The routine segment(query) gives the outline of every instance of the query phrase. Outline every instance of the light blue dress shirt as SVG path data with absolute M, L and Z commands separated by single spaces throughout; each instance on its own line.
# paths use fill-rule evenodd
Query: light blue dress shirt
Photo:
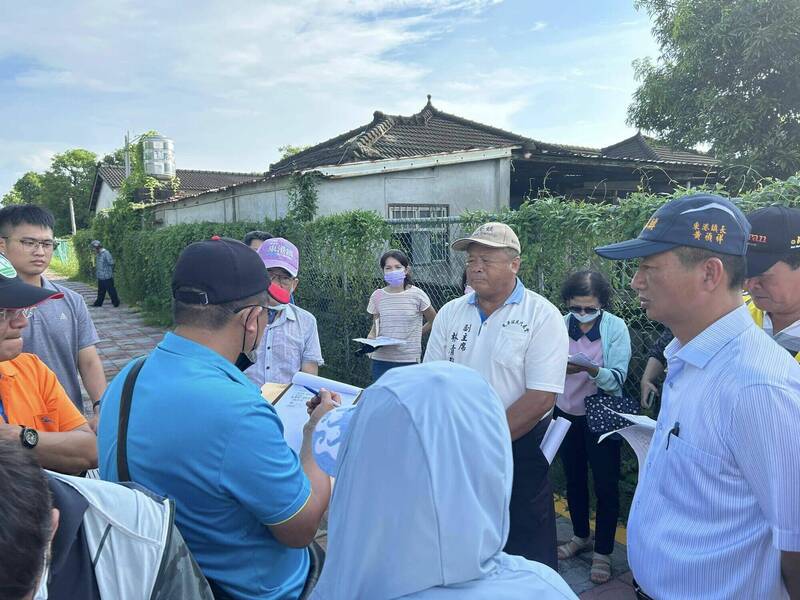
M 756 325 L 743 305 L 712 324 L 684 346 L 675 338 L 664 351 L 669 365 L 657 427 L 640 477 L 628 523 L 628 558 L 635 578 L 647 594 L 660 600 L 696 600 L 730 598 L 767 600 L 787 598 L 780 571 L 780 551 L 800 551 L 800 365 Z

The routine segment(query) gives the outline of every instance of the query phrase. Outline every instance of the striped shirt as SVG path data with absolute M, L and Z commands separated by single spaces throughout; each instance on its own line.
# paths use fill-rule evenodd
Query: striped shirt
M 391 362 L 401 362 L 406 363 L 419 362 L 421 357 L 421 343 L 423 320 L 423 312 L 432 305 L 427 293 L 413 285 L 398 293 L 390 293 L 382 289 L 376 290 L 371 296 L 367 308 L 367 312 L 373 315 L 379 315 L 379 335 L 393 338 L 406 340 L 405 344 L 378 348 L 371 355 L 373 359 Z
M 628 523 L 628 559 L 636 580 L 647 594 L 660 600 L 737 598 L 765 600 L 787 598 L 780 571 L 780 551 L 800 551 L 800 367 L 786 351 L 772 341 L 751 319 L 744 305 L 712 324 L 683 347 L 677 338 L 667 346 L 668 375 L 664 385 L 662 406 L 651 445 L 641 473 Z
M 315 363 L 320 366 L 324 363 L 321 352 L 316 319 L 311 313 L 295 305 L 288 305 L 284 310 L 279 312 L 273 322 L 267 327 L 258 347 L 256 363 L 245 371 L 245 375 L 259 387 L 267 382 L 282 383 L 291 383 L 293 376 L 300 371 L 303 363 Z

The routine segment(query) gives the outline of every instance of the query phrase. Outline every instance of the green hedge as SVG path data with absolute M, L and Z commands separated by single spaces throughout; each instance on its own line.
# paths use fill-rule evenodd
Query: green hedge
M 351 338 L 366 335 L 371 323 L 365 309 L 370 293 L 382 284 L 376 261 L 393 234 L 385 222 L 376 213 L 357 211 L 321 218 L 307 224 L 288 221 L 225 224 L 207 223 L 177 225 L 156 230 L 143 221 L 141 213 L 123 205 L 95 219 L 92 230 L 80 232 L 73 238 L 82 276 L 94 279 L 93 254 L 88 244 L 94 238 L 100 239 L 115 255 L 117 286 L 124 301 L 140 305 L 153 320 L 167 326 L 170 322 L 170 282 L 177 255 L 191 242 L 219 235 L 241 239 L 250 229 L 263 229 L 290 239 L 301 249 L 300 285 L 296 293 L 297 303 L 316 315 L 325 363 L 324 374 L 362 386 L 370 382 L 368 358 L 354 356 Z M 627 321 L 632 333 L 633 353 L 626 390 L 636 395 L 648 345 L 658 333 L 658 326 L 646 319 L 628 285 L 636 265 L 598 259 L 592 248 L 636 236 L 651 213 L 668 200 L 698 191 L 679 189 L 671 196 L 637 193 L 617 204 L 595 204 L 567 201 L 562 198 L 542 198 L 526 203 L 518 210 L 495 214 L 476 212 L 462 216 L 462 231 L 467 232 L 484 221 L 497 220 L 510 224 L 519 235 L 523 250 L 520 277 L 530 287 L 560 306 L 559 289 L 564 277 L 576 270 L 590 266 L 606 272 L 618 294 L 613 311 Z M 781 181 L 765 181 L 759 188 L 735 200 L 745 212 L 774 203 L 800 207 L 800 176 Z M 636 459 L 626 444 L 623 448 L 621 492 L 625 518 L 637 479 Z M 462 293 L 446 282 L 428 283 L 426 290 L 436 286 L 438 305 Z M 557 488 L 563 491 L 563 477 L 557 462 L 552 474 Z M 710 190 L 727 195 L 724 189 Z
M 296 295 L 299 302 L 318 317 L 320 337 L 329 372 L 354 383 L 368 383 L 367 360 L 353 357 L 349 339 L 366 333 L 371 325 L 364 309 L 370 292 L 382 283 L 376 265 L 378 256 L 391 239 L 392 231 L 375 212 L 355 211 L 317 219 L 309 224 L 289 220 L 254 223 L 196 223 L 154 229 L 143 218 L 143 212 L 119 202 L 114 209 L 95 218 L 90 231 L 81 231 L 73 238 L 82 278 L 94 280 L 94 254 L 88 242 L 99 238 L 116 258 L 115 283 L 124 301 L 141 306 L 153 320 L 167 326 L 170 322 L 170 279 L 177 256 L 187 244 L 216 234 L 240 239 L 250 229 L 264 229 L 292 240 L 301 250 L 301 283 Z M 632 375 L 642 372 L 644 347 L 658 330 L 645 318 L 628 286 L 632 272 L 630 264 L 601 260 L 592 253 L 595 246 L 636 236 L 649 215 L 666 200 L 698 191 L 680 189 L 670 196 L 637 193 L 616 205 L 566 201 L 562 198 L 542 198 L 525 204 L 518 210 L 495 214 L 475 212 L 462 216 L 462 230 L 467 232 L 482 222 L 497 220 L 509 223 L 519 235 L 523 250 L 520 278 L 529 286 L 559 305 L 559 288 L 565 276 L 576 269 L 592 267 L 605 271 L 618 293 L 614 309 L 634 331 L 643 333 L 634 340 L 634 358 L 630 370 Z M 766 181 L 759 189 L 736 200 L 745 212 L 773 203 L 800 205 L 800 179 L 796 176 L 784 181 Z M 459 290 L 445 285 L 437 288 L 436 303 L 440 304 L 459 294 Z M 632 376 L 629 390 L 634 391 L 638 383 Z M 722 188 L 711 190 L 725 194 Z

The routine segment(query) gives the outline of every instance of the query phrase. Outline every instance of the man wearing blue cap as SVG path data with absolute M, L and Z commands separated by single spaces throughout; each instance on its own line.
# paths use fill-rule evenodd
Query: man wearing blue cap
M 750 225 L 739 209 L 727 199 L 711 194 L 699 194 L 668 202 L 651 216 L 636 239 L 595 249 L 599 255 L 615 260 L 641 259 L 631 284 L 648 316 L 670 328 L 676 337 L 664 351 L 669 366 L 658 421 L 640 477 L 628 522 L 628 556 L 639 597 L 665 599 L 769 598 L 800 597 L 800 434 L 800 367 L 753 322 L 741 298 Z
M 800 209 L 776 205 L 762 208 L 747 215 L 751 228 L 747 257 L 747 286 L 748 292 L 745 302 L 755 322 L 800 363 Z
M 218 237 L 191 244 L 181 252 L 173 274 L 173 315 L 176 326 L 143 362 L 133 361 L 112 381 L 103 397 L 98 436 L 101 476 L 108 481 L 131 480 L 176 501 L 176 524 L 218 599 L 270 600 L 299 598 L 310 571 L 310 557 L 306 547 L 312 542 L 330 497 L 330 478 L 318 468 L 311 454 L 311 433 L 318 419 L 335 405 L 330 393 L 323 391 L 306 427 L 300 458 L 284 442 L 283 427 L 273 407 L 262 398 L 260 391 L 235 364 L 240 356 L 257 348 L 267 322 L 269 275 L 260 257 L 242 242 Z

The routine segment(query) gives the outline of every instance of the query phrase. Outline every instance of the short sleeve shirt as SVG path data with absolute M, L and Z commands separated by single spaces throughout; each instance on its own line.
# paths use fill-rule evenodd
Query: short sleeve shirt
M 99 342 L 99 338 L 85 302 L 81 295 L 63 286 L 57 285 L 42 277 L 42 284 L 44 288 L 56 290 L 64 294 L 64 298 L 49 300 L 40 304 L 29 318 L 28 325 L 22 332 L 24 352 L 35 354 L 55 373 L 74 405 L 82 412 L 83 405 L 78 366 L 78 354 L 80 350 L 95 345 Z
M 288 305 L 284 310 L 279 312 L 274 321 L 267 326 L 258 347 L 256 363 L 245 371 L 248 378 L 260 387 L 266 382 L 283 383 L 290 383 L 294 375 L 301 370 L 303 363 L 314 363 L 320 366 L 324 363 L 321 351 L 316 318 L 309 312 L 295 305 Z
M 554 305 L 538 294 L 525 288 L 518 279 L 516 288 L 504 305 L 483 320 L 474 293 L 451 301 L 442 308 L 434 321 L 425 356 L 425 362 L 433 360 L 446 360 L 469 366 L 481 373 L 494 388 L 507 409 L 529 389 L 561 394 L 564 389 L 569 342 L 564 319 Z
M 53 373 L 39 358 L 31 354 L 23 353 L 13 360 L 0 362 L 0 398 L 2 406 L 3 419 L 10 424 L 28 426 L 43 432 L 67 432 L 86 424 L 86 420 L 69 399 Z
M 267 526 L 283 523 L 301 510 L 310 497 L 310 486 L 296 454 L 284 442 L 282 424 L 273 407 L 261 397 L 259 389 L 234 365 L 211 349 L 170 332 L 148 357 L 137 379 L 129 423 L 127 447 L 131 479 L 160 495 L 172 498 L 176 504 L 176 523 L 204 574 L 234 598 L 267 600 L 299 597 L 308 572 L 310 560 L 306 549 L 289 548 L 276 539 Z M 105 391 L 98 432 L 100 471 L 103 479 L 117 481 L 116 458 L 117 428 L 120 398 L 128 364 Z
M 421 355 L 421 344 L 423 320 L 423 312 L 431 306 L 431 302 L 427 294 L 417 286 L 411 286 L 399 293 L 390 293 L 382 289 L 376 290 L 370 297 L 367 309 L 368 313 L 379 316 L 379 335 L 393 338 L 406 340 L 405 344 L 378 348 L 371 354 L 374 359 L 392 362 L 419 362 Z

